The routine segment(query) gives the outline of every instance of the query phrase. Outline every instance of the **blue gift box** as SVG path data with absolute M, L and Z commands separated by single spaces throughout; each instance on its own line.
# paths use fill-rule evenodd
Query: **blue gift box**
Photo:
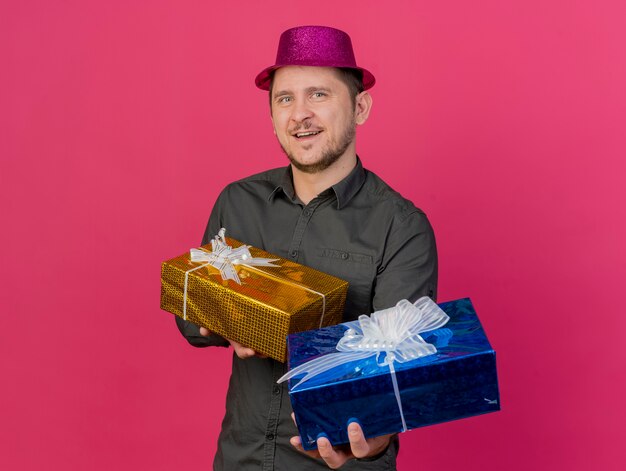
M 381 435 L 404 431 L 400 407 L 406 424 L 406 430 L 500 410 L 495 356 L 469 298 L 459 300 L 438 304 L 450 318 L 445 327 L 420 334 L 425 341 L 437 346 L 437 353 L 402 363 L 394 362 L 395 375 L 400 396 L 400 405 L 395 392 L 390 368 L 374 355 L 343 364 L 309 379 L 299 386 L 302 375 L 289 379 L 289 392 L 303 446 L 307 450 L 316 448 L 316 438 L 324 433 L 334 446 L 348 442 L 347 423 L 357 417 L 367 438 Z M 347 323 L 315 330 L 288 335 L 288 353 L 290 370 L 313 359 L 337 352 L 336 347 L 351 323 Z

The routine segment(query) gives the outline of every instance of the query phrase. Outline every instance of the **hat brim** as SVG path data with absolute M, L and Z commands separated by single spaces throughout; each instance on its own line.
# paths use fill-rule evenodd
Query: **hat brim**
M 274 65 L 269 67 L 268 67 L 258 74 L 255 79 L 255 85 L 260 89 L 269 91 L 271 82 L 271 77 L 273 72 L 278 69 L 287 65 Z M 368 90 L 374 86 L 376 81 L 374 76 L 366 69 L 359 67 L 346 67 L 360 71 L 363 75 L 363 86 L 364 90 Z M 340 67 L 338 66 L 328 66 L 331 67 Z

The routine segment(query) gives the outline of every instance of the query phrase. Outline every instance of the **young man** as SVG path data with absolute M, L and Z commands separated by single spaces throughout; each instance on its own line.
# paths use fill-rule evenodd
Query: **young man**
M 372 173 L 364 169 L 356 153 L 355 128 L 365 123 L 371 110 L 372 98 L 367 91 L 376 81 L 370 72 L 356 66 L 350 38 L 346 33 L 329 27 L 310 26 L 290 29 L 281 36 L 276 63 L 259 74 L 256 79 L 257 87 L 270 92 L 271 116 L 275 133 L 290 162 L 289 167 L 271 170 L 230 184 L 220 195 L 212 211 L 203 240 L 206 245 L 223 226 L 233 238 L 346 280 L 350 283 L 343 321 L 355 320 L 359 315 L 393 306 L 401 299 L 415 300 L 424 295 L 436 298 L 437 260 L 434 235 L 426 216 Z M 304 453 L 291 416 L 291 407 L 285 383 L 277 386 L 276 381 L 287 371 L 286 365 L 258 355 L 246 346 L 222 338 L 177 318 L 179 329 L 193 346 L 232 345 L 235 352 L 224 420 L 214 463 L 215 470 L 316 470 L 333 468 L 368 470 L 394 470 L 398 445 L 396 435 L 366 439 L 357 421 L 347 424 L 350 446 L 333 447 L 325 437 L 318 438 L 318 451 Z

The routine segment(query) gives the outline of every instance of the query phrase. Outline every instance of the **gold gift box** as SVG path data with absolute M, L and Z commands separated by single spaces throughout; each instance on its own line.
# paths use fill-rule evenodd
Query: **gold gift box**
M 348 285 L 346 281 L 279 257 L 254 247 L 249 247 L 252 257 L 276 259 L 273 263 L 277 267 L 235 265 L 241 284 L 231 280 L 223 280 L 219 270 L 210 265 L 189 272 L 187 284 L 186 319 L 195 324 L 282 362 L 286 361 L 286 338 L 289 334 L 341 323 Z M 187 253 L 162 263 L 161 274 L 161 308 L 182 318 L 185 293 L 185 272 L 200 266 L 203 262 L 191 262 L 189 251 Z M 235 249 L 243 243 L 226 237 L 227 243 Z M 211 244 L 202 247 L 205 251 L 211 252 Z

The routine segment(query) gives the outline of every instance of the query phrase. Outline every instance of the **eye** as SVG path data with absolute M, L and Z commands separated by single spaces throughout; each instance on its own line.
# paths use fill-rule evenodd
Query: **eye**
M 280 96 L 282 97 L 278 97 L 276 101 L 277 101 L 278 104 L 286 104 L 292 101 L 292 98 L 289 96 Z
M 327 96 L 328 95 L 324 92 L 318 91 L 319 92 L 315 92 L 312 94 L 313 98 L 322 98 Z

